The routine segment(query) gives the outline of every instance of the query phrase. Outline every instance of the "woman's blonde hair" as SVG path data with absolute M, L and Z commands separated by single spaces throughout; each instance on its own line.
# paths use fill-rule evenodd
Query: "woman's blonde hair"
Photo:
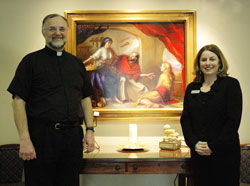
M 195 77 L 194 81 L 203 82 L 204 80 L 204 76 L 200 69 L 200 58 L 203 52 L 206 51 L 210 51 L 216 54 L 219 59 L 220 67 L 219 65 L 219 70 L 217 76 L 221 77 L 225 77 L 228 76 L 228 64 L 226 59 L 224 55 L 220 49 L 219 48 L 219 47 L 213 44 L 212 44 L 204 46 L 200 49 L 195 59 L 194 64 L 194 73 L 196 77 Z

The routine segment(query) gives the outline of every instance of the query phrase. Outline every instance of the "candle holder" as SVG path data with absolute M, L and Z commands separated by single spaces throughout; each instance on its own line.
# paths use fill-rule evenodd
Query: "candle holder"
M 120 146 L 120 147 L 122 151 L 139 151 L 144 150 L 144 146 L 137 143 L 137 124 L 129 124 L 129 137 L 128 142 L 129 140 L 128 144 Z

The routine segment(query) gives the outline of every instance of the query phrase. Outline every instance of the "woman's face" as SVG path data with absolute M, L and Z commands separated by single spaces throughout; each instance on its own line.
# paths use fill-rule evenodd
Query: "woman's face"
M 161 67 L 160 68 L 161 71 L 163 72 L 167 70 L 169 70 L 169 64 L 167 63 L 162 63 Z
M 110 48 L 112 43 L 112 41 L 110 40 L 106 42 L 104 46 L 106 48 Z
M 212 75 L 216 75 L 218 74 L 218 70 L 220 66 L 220 62 L 218 56 L 214 53 L 210 51 L 206 50 L 201 54 L 200 61 L 200 70 L 203 72 L 204 76 Z

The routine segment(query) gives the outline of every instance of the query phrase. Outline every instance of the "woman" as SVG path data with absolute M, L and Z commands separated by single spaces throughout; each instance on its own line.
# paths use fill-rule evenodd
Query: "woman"
M 239 186 L 240 166 L 240 145 L 238 131 L 240 123 L 242 111 L 242 95 L 239 82 L 234 78 L 228 76 L 228 64 L 221 50 L 215 45 L 211 44 L 200 49 L 195 60 L 194 67 L 196 75 L 194 82 L 190 83 L 187 88 L 184 99 L 184 107 L 181 119 L 181 124 L 186 143 L 190 147 L 191 151 L 192 168 L 193 168 L 195 186 Z
M 100 48 L 92 55 L 86 60 L 82 63 L 87 64 L 91 62 L 93 67 L 94 65 L 95 69 L 95 70 L 91 72 L 91 82 L 94 88 L 101 90 L 102 91 L 96 91 L 94 92 L 99 92 L 96 99 L 97 99 L 97 106 L 100 105 L 101 107 L 106 105 L 106 99 L 103 97 L 110 98 L 115 102 L 119 103 L 123 103 L 117 98 L 117 88 L 118 80 L 114 70 L 114 65 L 116 62 L 118 58 L 114 51 L 111 47 L 113 40 L 109 37 L 105 37 L 102 41 Z M 103 104 L 98 104 L 100 102 Z
M 173 97 L 173 88 L 175 77 L 172 68 L 171 64 L 168 62 L 163 62 L 160 68 L 162 73 L 161 74 L 158 81 L 155 89 L 145 94 L 139 98 L 135 104 L 136 105 L 145 105 L 146 108 L 159 108 L 163 106 L 159 103 L 165 104 L 163 105 L 169 104 Z

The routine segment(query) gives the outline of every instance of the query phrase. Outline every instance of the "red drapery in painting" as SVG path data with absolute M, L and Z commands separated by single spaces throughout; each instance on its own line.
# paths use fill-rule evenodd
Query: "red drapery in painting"
M 185 64 L 185 54 L 184 45 L 185 47 L 184 41 L 185 43 L 184 34 L 184 24 L 182 23 L 157 23 L 155 24 L 134 24 L 137 28 L 147 35 L 150 36 L 156 37 L 163 42 L 165 46 L 177 59 L 184 67 Z M 183 67 L 182 72 L 182 77 L 184 88 L 185 86 L 185 70 Z

